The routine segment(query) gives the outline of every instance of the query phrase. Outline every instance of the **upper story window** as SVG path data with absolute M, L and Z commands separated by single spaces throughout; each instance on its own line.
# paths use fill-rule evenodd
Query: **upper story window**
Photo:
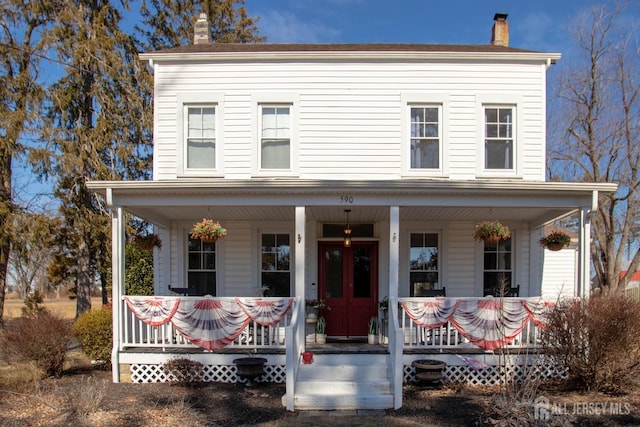
M 261 123 L 260 128 L 260 170 L 291 170 L 291 106 L 287 105 L 260 105 L 260 112 Z
M 189 170 L 200 169 L 216 169 L 216 105 L 201 105 L 197 106 L 191 105 L 185 107 L 185 125 L 186 129 L 185 134 L 186 138 L 185 149 L 185 169 Z
M 411 169 L 436 169 L 440 168 L 441 136 L 441 108 L 438 106 L 414 106 L 410 108 L 410 115 L 411 119 L 410 126 L 411 130 L 410 141 L 410 165 Z
M 500 289 L 509 289 L 512 285 L 512 238 L 495 243 L 484 243 L 483 277 L 484 289 L 483 288 L 484 295 L 498 295 Z
M 410 269 L 409 273 L 410 287 L 410 296 L 423 296 L 425 290 L 439 289 L 439 241 L 437 233 L 410 233 Z
M 194 288 L 194 295 L 216 295 L 216 242 L 203 242 L 202 240 L 189 237 L 188 244 L 188 249 L 187 282 L 189 288 Z
M 268 287 L 267 296 L 287 297 L 291 295 L 291 272 L 290 268 L 291 254 L 290 238 L 289 234 L 280 234 L 266 233 L 261 235 L 261 287 Z
M 484 169 L 514 170 L 514 119 L 515 107 L 509 106 L 502 106 L 498 107 L 493 106 L 484 108 L 485 126 Z

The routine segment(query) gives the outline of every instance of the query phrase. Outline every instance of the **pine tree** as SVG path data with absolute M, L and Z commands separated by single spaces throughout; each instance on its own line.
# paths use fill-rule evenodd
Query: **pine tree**
M 200 13 L 205 13 L 210 24 L 213 42 L 228 43 L 247 43 L 264 41 L 264 37 L 260 37 L 256 25 L 259 19 L 249 17 L 244 6 L 244 0 L 206 0 L 200 1 L 190 0 L 177 2 L 170 0 L 145 0 L 142 4 L 141 13 L 143 20 L 143 26 L 137 26 L 136 29 L 142 36 L 141 46 L 143 50 L 159 50 L 192 44 L 193 38 L 193 26 Z
M 24 153 L 25 146 L 20 142 L 26 138 L 39 117 L 44 95 L 44 91 L 38 80 L 39 66 L 47 49 L 49 40 L 47 34 L 58 6 L 59 2 L 42 0 L 38 1 L 4 0 L 0 5 L 0 324 L 2 324 L 8 263 L 12 241 L 11 232 L 14 203 L 12 196 L 12 162 Z
M 137 179 L 148 173 L 150 161 L 151 108 L 148 104 L 150 89 L 149 78 L 137 58 L 132 37 L 119 30 L 121 14 L 109 1 L 75 0 L 67 3 L 59 15 L 54 34 L 56 38 L 55 51 L 59 61 L 65 65 L 65 75 L 50 88 L 51 104 L 46 118 L 45 139 L 51 143 L 36 154 L 44 173 L 50 175 L 55 183 L 55 195 L 61 201 L 60 213 L 64 220 L 63 240 L 57 248 L 56 257 L 65 271 L 57 271 L 62 276 L 70 276 L 75 279 L 78 316 L 91 308 L 91 290 L 97 280 L 105 289 L 110 257 L 110 220 L 104 203 L 87 189 L 87 180 L 106 180 Z

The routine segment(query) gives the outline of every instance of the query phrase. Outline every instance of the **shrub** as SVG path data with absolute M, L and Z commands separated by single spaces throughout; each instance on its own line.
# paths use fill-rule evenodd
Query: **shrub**
M 542 339 L 548 357 L 566 371 L 569 383 L 572 387 L 583 390 L 604 391 L 614 392 L 624 388 L 640 367 L 640 303 L 623 296 L 611 295 L 603 295 L 584 300 L 561 301 L 549 314 L 547 328 L 543 330 Z
M 73 329 L 70 321 L 46 310 L 37 312 L 30 316 L 15 319 L 8 324 L 1 337 L 4 357 L 10 360 L 29 360 L 34 362 L 38 368 L 42 370 L 45 377 L 51 376 L 59 378 L 62 374 L 67 350 L 73 339 Z
M 180 385 L 192 385 L 199 384 L 203 381 L 204 367 L 202 363 L 185 358 L 175 358 L 168 361 L 163 364 L 163 369 L 167 375 L 176 381 Z
M 125 263 L 126 267 L 125 276 L 125 289 L 127 295 L 154 295 L 154 286 L 153 282 L 154 278 L 153 265 L 153 252 L 141 249 L 134 244 L 127 244 L 125 248 Z
M 37 290 L 27 295 L 24 300 L 25 307 L 22 308 L 22 316 L 33 316 L 47 309 L 41 305 L 44 301 L 44 296 Z
M 93 360 L 107 362 L 107 366 L 110 363 L 112 346 L 112 312 L 108 309 L 92 310 L 81 315 L 76 321 L 74 329 L 74 333 L 82 348 L 82 351 Z

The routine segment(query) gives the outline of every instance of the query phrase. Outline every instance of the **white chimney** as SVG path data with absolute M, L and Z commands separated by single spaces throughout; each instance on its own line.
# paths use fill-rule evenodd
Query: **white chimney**
M 509 46 L 509 25 L 507 21 L 508 14 L 496 13 L 494 17 L 494 24 L 492 30 L 492 35 L 491 44 L 499 46 Z
M 211 34 L 208 22 L 206 13 L 200 13 L 199 17 L 194 26 L 194 44 L 206 44 L 211 43 Z

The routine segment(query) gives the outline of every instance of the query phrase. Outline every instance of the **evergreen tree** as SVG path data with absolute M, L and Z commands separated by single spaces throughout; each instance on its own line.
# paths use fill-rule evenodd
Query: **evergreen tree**
M 25 148 L 21 142 L 37 122 L 44 97 L 44 91 L 38 80 L 38 70 L 49 44 L 48 31 L 60 3 L 53 1 L 41 0 L 37 1 L 3 0 L 0 4 L 0 324 L 2 324 L 8 263 L 12 241 L 11 237 L 12 217 L 14 210 L 14 202 L 12 196 L 12 162 L 23 153 Z
M 191 0 L 177 2 L 170 0 L 143 0 L 141 11 L 144 26 L 137 26 L 136 30 L 141 34 L 143 41 L 139 44 L 143 50 L 159 50 L 192 44 L 193 40 L 193 26 L 200 13 L 205 13 L 209 22 L 213 42 L 228 43 L 247 43 L 264 41 L 264 37 L 260 37 L 256 25 L 258 18 L 249 17 L 244 6 L 244 0 L 205 0 L 201 1 Z
M 56 254 L 57 274 L 74 277 L 77 293 L 77 316 L 91 308 L 91 290 L 98 281 L 105 289 L 110 261 L 110 220 L 103 202 L 86 188 L 86 180 L 107 180 L 138 179 L 148 173 L 150 161 L 151 108 L 148 104 L 150 89 L 150 79 L 138 61 L 132 38 L 120 30 L 121 13 L 108 1 L 96 0 L 75 0 L 67 3 L 59 15 L 54 34 L 56 38 L 55 49 L 59 62 L 65 65 L 65 75 L 50 88 L 51 104 L 47 114 L 44 135 L 49 145 L 35 154 L 43 174 L 51 176 L 55 183 L 55 195 L 61 201 L 60 213 L 64 220 L 63 230 Z

